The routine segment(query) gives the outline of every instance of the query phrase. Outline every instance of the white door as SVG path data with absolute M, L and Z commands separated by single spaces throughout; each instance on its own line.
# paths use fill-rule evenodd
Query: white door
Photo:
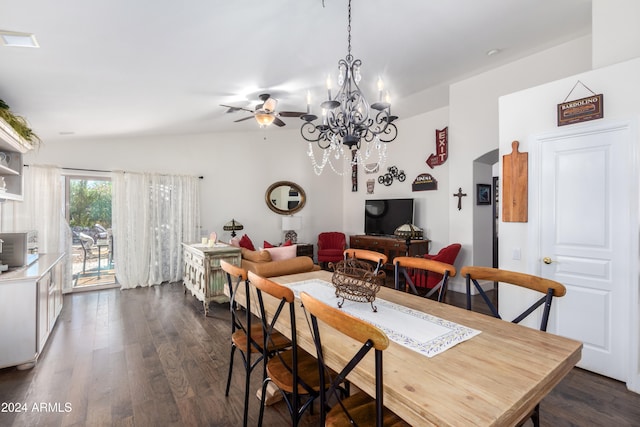
M 567 287 L 567 295 L 556 300 L 548 331 L 582 341 L 584 345 L 580 367 L 626 382 L 628 367 L 631 287 L 633 282 L 630 272 L 631 232 L 630 199 L 632 160 L 632 133 L 628 124 L 609 124 L 605 122 L 594 126 L 578 127 L 538 139 L 540 154 L 540 270 L 542 276 L 559 281 Z

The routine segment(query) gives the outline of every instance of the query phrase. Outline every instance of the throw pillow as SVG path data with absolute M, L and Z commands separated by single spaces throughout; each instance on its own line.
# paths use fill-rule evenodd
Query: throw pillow
M 243 259 L 254 262 L 269 262 L 272 260 L 269 252 L 263 250 L 259 251 L 252 251 L 242 247 L 241 251 Z
M 236 247 L 240 247 L 239 241 L 240 243 L 240 238 L 236 237 L 231 238 L 229 242 L 230 245 Z
M 275 247 L 275 246 L 266 241 L 263 241 L 263 247 L 266 248 L 271 248 Z
M 263 247 L 266 248 L 270 248 L 279 247 L 266 241 L 263 241 Z M 291 240 L 289 239 L 290 240 L 286 240 L 286 242 L 279 246 L 291 246 L 292 244 Z
M 297 245 L 292 245 L 288 246 L 284 246 L 271 248 L 265 248 L 264 250 L 269 252 L 271 256 L 272 261 L 277 261 L 295 258 L 297 250 Z
M 244 234 L 240 240 L 239 243 L 240 247 L 255 251 L 255 248 L 250 238 L 245 234 Z

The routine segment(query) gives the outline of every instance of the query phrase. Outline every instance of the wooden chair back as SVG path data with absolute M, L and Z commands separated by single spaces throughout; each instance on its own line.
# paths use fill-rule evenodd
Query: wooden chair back
M 328 369 L 324 362 L 318 320 L 345 335 L 361 343 L 362 347 L 356 352 L 352 358 L 336 376 L 331 378 L 328 389 L 321 388 L 320 393 L 321 418 L 319 425 L 325 425 L 327 414 L 327 403 L 331 398 L 339 399 L 336 408 L 340 407 L 352 424 L 353 420 L 348 407 L 342 401 L 338 391 L 349 374 L 371 349 L 374 349 L 375 361 L 375 379 L 376 383 L 375 408 L 375 414 L 367 414 L 369 418 L 364 423 L 359 420 L 357 425 L 371 425 L 375 422 L 375 426 L 382 426 L 384 413 L 383 400 L 383 369 L 382 356 L 383 352 L 389 345 L 388 337 L 382 330 L 337 308 L 328 305 L 316 299 L 307 293 L 302 291 L 300 297 L 305 310 L 310 315 L 320 374 L 320 383 L 324 384 Z
M 246 270 L 238 266 L 232 264 L 224 260 L 220 260 L 220 264 L 221 268 L 226 274 L 230 303 L 232 336 L 240 330 L 246 337 L 246 345 L 239 349 L 247 354 L 254 353 L 262 353 L 262 342 L 258 342 L 253 338 L 252 317 L 251 312 L 249 308 L 251 303 L 249 288 L 248 274 Z M 245 310 L 240 309 L 240 305 L 236 301 L 236 292 L 240 286 L 243 286 L 246 295 Z M 243 320 L 242 315 L 243 311 L 245 315 Z
M 449 264 L 434 260 L 416 257 L 396 257 L 394 260 L 395 273 L 394 277 L 396 290 L 400 290 L 402 277 L 408 287 L 414 294 L 419 295 L 416 285 L 416 278 L 420 275 L 428 275 L 429 273 L 442 275 L 442 280 L 435 286 L 427 291 L 423 296 L 428 298 L 438 292 L 437 301 L 442 302 L 446 293 L 449 278 L 456 276 L 457 272 L 455 266 Z
M 388 262 L 388 258 L 386 254 L 381 253 L 369 250 L 361 249 L 355 249 L 352 248 L 344 250 L 343 254 L 345 259 L 351 258 L 361 260 L 365 260 L 374 263 L 376 266 L 374 271 L 376 272 Z
M 466 266 L 461 269 L 461 274 L 466 278 L 467 310 L 471 310 L 471 285 L 472 283 L 483 299 L 491 311 L 494 317 L 501 318 L 498 310 L 488 297 L 478 281 L 481 280 L 506 283 L 535 291 L 544 295 L 526 309 L 511 322 L 518 323 L 526 318 L 539 307 L 544 304 L 543 313 L 540 328 L 541 331 L 546 331 L 553 297 L 561 297 L 566 294 L 566 290 L 565 286 L 556 281 L 524 273 L 517 272 L 488 267 Z

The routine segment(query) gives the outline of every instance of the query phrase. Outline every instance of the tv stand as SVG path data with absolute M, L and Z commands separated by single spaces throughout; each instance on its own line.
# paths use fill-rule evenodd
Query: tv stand
M 350 248 L 371 250 L 385 254 L 388 258 L 388 262 L 385 266 L 385 269 L 393 269 L 393 258 L 400 256 L 407 256 L 406 240 L 395 237 L 387 236 L 361 235 L 351 235 L 349 244 Z M 428 253 L 429 239 L 422 239 L 418 240 L 410 240 L 409 256 L 423 255 Z

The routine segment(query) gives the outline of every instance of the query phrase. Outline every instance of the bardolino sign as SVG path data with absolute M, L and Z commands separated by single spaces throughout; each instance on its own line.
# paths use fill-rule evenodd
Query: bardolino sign
M 557 105 L 557 118 L 558 126 L 560 126 L 582 122 L 603 118 L 603 94 L 594 95 L 576 100 L 564 102 Z

